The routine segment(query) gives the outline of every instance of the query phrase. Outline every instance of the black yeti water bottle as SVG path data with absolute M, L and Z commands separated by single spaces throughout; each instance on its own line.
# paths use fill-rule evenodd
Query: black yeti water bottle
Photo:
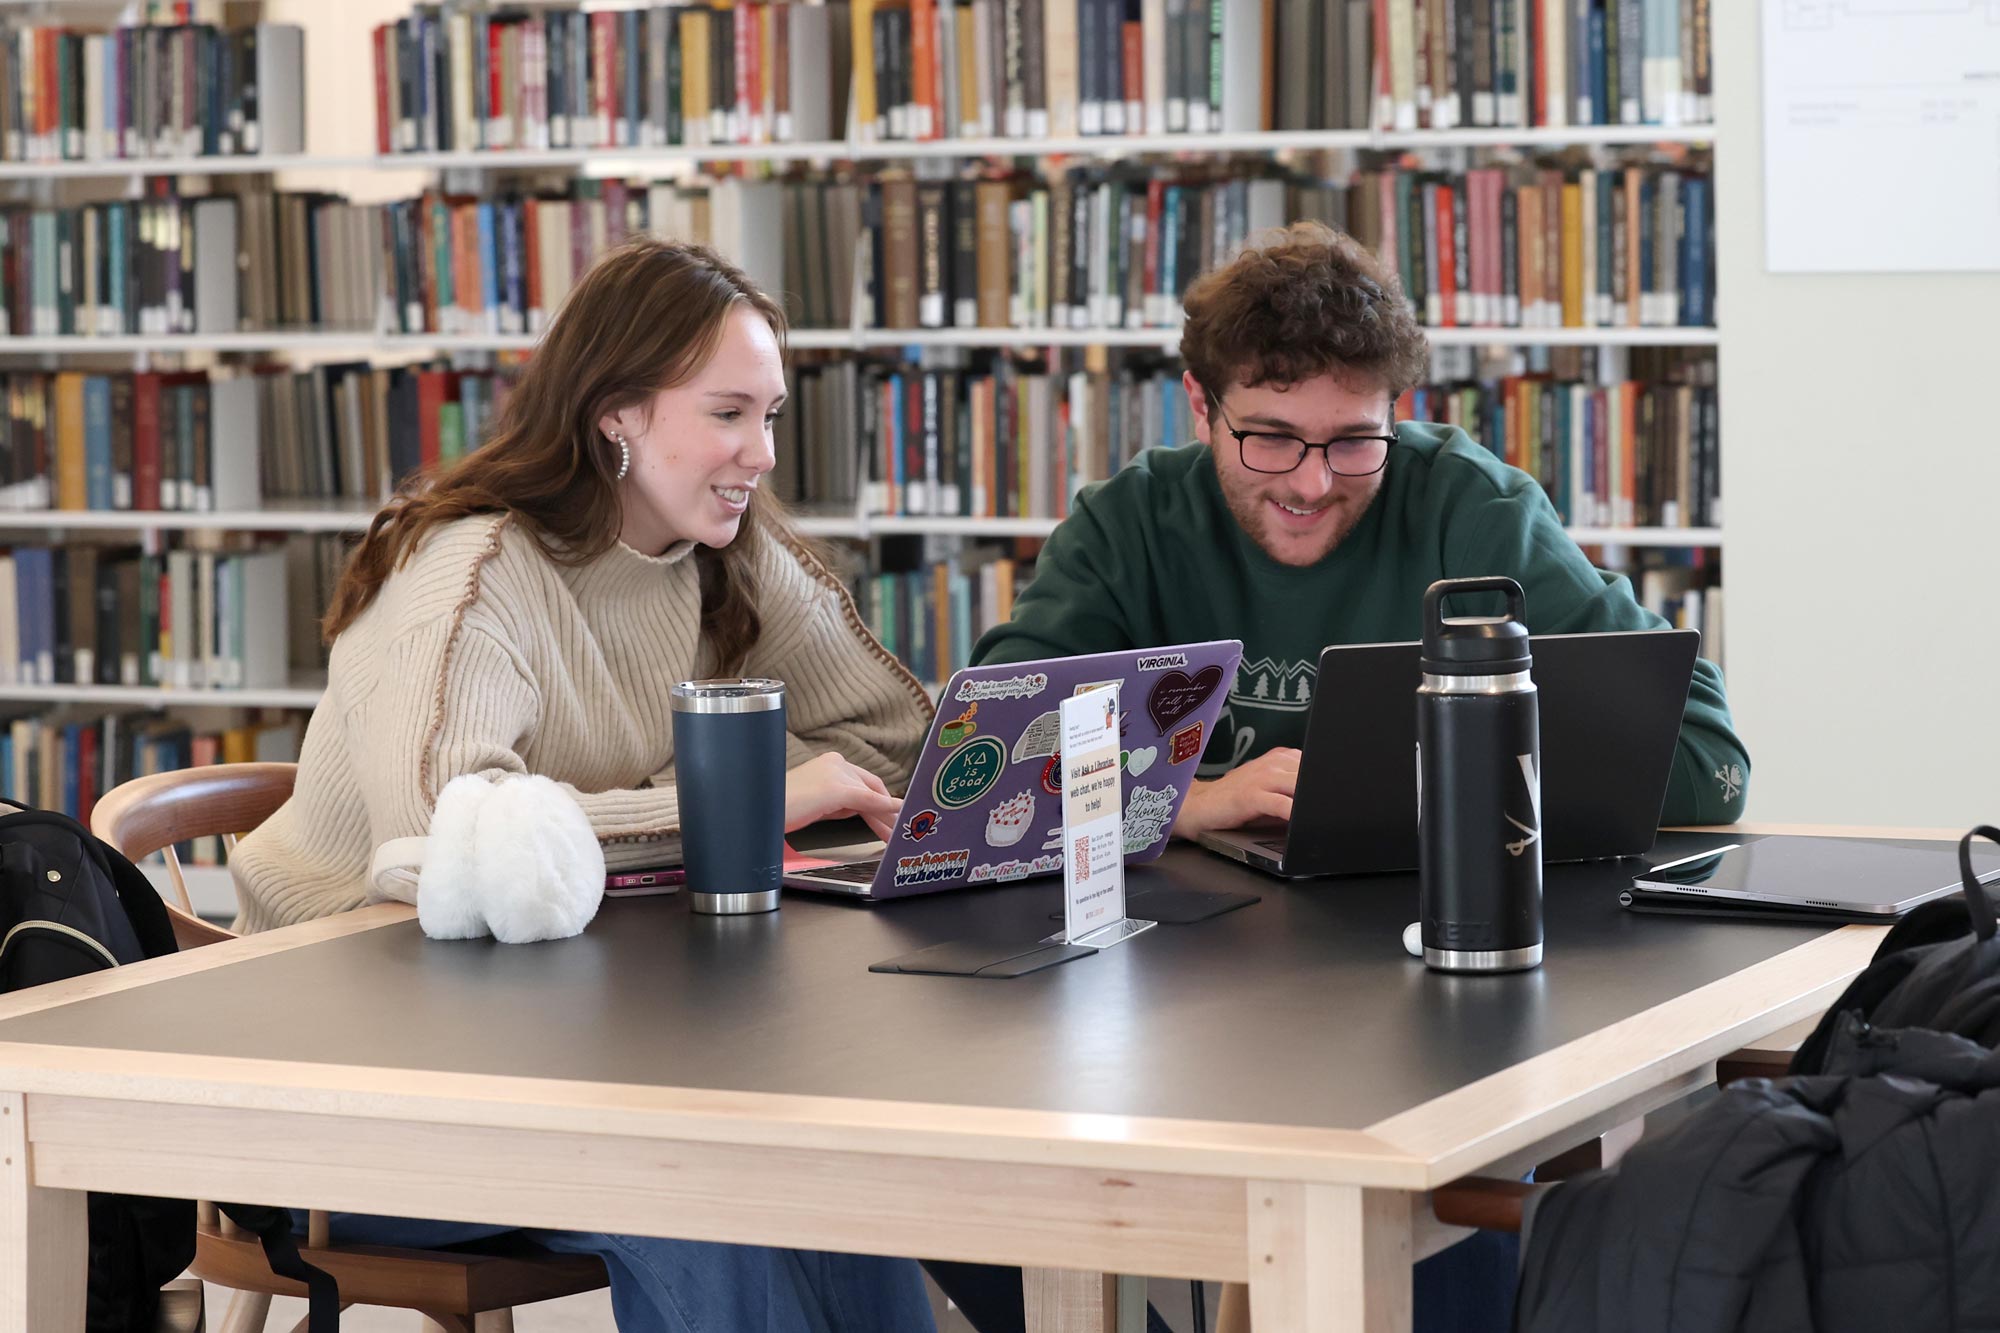
M 1488 577 L 1440 580 L 1424 594 L 1421 682 L 1417 695 L 1420 927 L 1424 963 L 1452 972 L 1499 972 L 1538 967 L 1543 953 L 1539 732 L 1536 688 L 1530 677 L 1531 655 L 1522 588 L 1511 578 Z M 1504 592 L 1508 607 L 1504 616 L 1443 616 L 1448 596 Z

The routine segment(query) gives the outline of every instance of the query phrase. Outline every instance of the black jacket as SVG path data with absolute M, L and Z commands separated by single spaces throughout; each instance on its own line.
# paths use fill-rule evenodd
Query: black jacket
M 1833 1038 L 1825 1075 L 1736 1084 L 1669 1134 L 1637 1146 L 1614 1170 L 1559 1186 L 1534 1211 L 1515 1322 L 1521 1333 L 1667 1332 L 1868 1333 L 2000 1329 L 2000 1055 L 1948 1033 L 1872 1030 L 1850 1016 Z
M 2000 1328 L 2000 1051 L 2000 940 L 1993 907 L 1972 874 L 1968 845 L 1975 834 L 2000 841 L 2000 832 L 1983 826 L 1960 845 L 1966 896 L 1926 905 L 1900 923 L 1794 1059 L 1791 1078 L 1736 1083 L 1669 1133 L 1641 1143 L 1615 1169 L 1561 1184 L 1542 1199 L 1532 1218 L 1516 1312 L 1518 1333 L 1735 1333 L 1989 1333 Z

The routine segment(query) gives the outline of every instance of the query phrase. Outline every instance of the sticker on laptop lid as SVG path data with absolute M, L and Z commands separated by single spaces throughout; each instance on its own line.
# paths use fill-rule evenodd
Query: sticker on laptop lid
M 934 783 L 934 795 L 939 806 L 948 811 L 963 809 L 985 796 L 999 781 L 1007 762 L 1007 749 L 1001 741 L 991 736 L 978 736 L 957 746 L 939 767 Z
M 897 857 L 894 873 L 894 884 L 898 887 L 936 883 L 964 878 L 970 861 L 970 849 L 930 851 Z
M 920 842 L 937 831 L 941 816 L 934 810 L 923 810 L 906 821 L 903 828 L 904 835 L 912 842 Z
M 958 702 L 990 701 L 1031 698 L 1038 696 L 1047 690 L 1049 679 L 1047 674 L 1036 672 L 995 679 L 962 681 L 952 696 Z
M 1032 791 L 1023 791 L 996 804 L 989 813 L 985 831 L 985 840 L 990 847 L 1012 847 L 1024 838 L 1033 824 L 1036 798 Z
M 1143 785 L 1132 788 L 1126 807 L 1123 846 L 1124 854 L 1130 855 L 1148 848 L 1166 832 L 1173 813 L 1176 787 L 1151 788 Z
M 942 748 L 951 749 L 962 743 L 976 732 L 978 726 L 972 721 L 979 709 L 978 703 L 972 702 L 961 714 L 940 726 L 937 743 Z
M 1060 738 L 1059 714 L 1052 710 L 1039 715 L 1031 721 L 1014 743 L 1011 758 L 1016 763 L 1052 755 L 1056 752 Z
M 1136 659 L 1135 668 L 1140 671 L 1155 671 L 1184 668 L 1189 664 L 1186 653 L 1175 652 L 1140 657 Z
M 1173 733 L 1169 743 L 1169 762 L 1176 765 L 1184 763 L 1196 758 L 1202 753 L 1204 724 L 1199 720 Z
M 1221 666 L 1212 664 L 1190 675 L 1178 669 L 1168 670 L 1153 683 L 1147 699 L 1147 711 L 1161 735 L 1166 735 L 1179 723 L 1195 712 L 1212 696 L 1222 683 L 1223 673 Z

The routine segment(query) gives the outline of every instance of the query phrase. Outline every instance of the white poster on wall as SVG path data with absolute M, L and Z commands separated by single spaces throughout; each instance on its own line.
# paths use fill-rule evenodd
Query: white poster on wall
M 1772 272 L 1895 272 L 2000 270 L 2000 0 L 1763 0 L 1763 46 L 1767 265 Z

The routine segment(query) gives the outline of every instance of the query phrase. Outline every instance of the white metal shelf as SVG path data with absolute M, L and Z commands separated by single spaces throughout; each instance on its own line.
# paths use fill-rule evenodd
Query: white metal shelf
M 315 708 L 324 689 L 323 681 L 298 681 L 284 688 L 197 689 L 156 686 L 117 686 L 86 684 L 0 685 L 0 701 L 63 703 L 121 704 L 148 707 L 199 705 L 225 707 Z
M 79 531 L 215 530 L 230 531 L 339 532 L 364 530 L 380 505 L 364 508 L 341 506 L 195 512 L 150 511 L 0 510 L 0 529 L 34 528 Z
M 539 337 L 521 334 L 361 334 L 336 332 L 166 336 L 145 339 L 74 336 L 58 338 L 0 338 L 0 351 L 152 351 L 203 350 L 344 351 L 373 349 L 398 353 L 531 351 Z M 794 350 L 862 351 L 917 347 L 999 348 L 1023 349 L 1096 346 L 1174 350 L 1182 333 L 1178 326 L 1146 328 L 1011 328 L 793 329 L 786 338 Z M 1435 346 L 1716 346 L 1721 338 L 1717 327 L 1588 327 L 1568 328 L 1428 327 L 1425 334 Z
M 1330 130 L 1078 136 L 954 138 L 922 141 L 892 140 L 599 148 L 471 150 L 382 154 L 374 160 L 383 168 L 507 170 L 564 167 L 606 171 L 688 161 L 769 162 L 1040 156 L 1120 156 L 1145 153 L 1206 153 L 1328 149 L 1391 150 L 1428 148 L 1606 146 L 1715 142 L 1719 135 L 1716 126 L 1617 125 L 1568 127 L 1474 128 L 1451 130 Z
M 80 179 L 91 178 L 111 179 L 173 175 L 222 176 L 297 170 L 376 170 L 376 156 L 330 156 L 307 154 L 247 154 L 243 155 L 186 155 L 151 157 L 84 159 L 60 159 L 45 161 L 0 161 L 0 180 Z
M 0 511 L 0 531 L 30 529 L 124 531 L 181 530 L 320 532 L 358 532 L 364 530 L 377 508 L 341 508 L 216 511 L 203 513 L 66 511 L 58 510 Z M 886 535 L 954 535 L 980 537 L 1047 537 L 1058 520 L 1033 517 L 978 518 L 950 515 L 865 515 L 808 511 L 792 517 L 802 534 L 819 538 L 865 540 Z M 1568 530 L 1579 544 L 1678 547 L 1719 547 L 1723 542 L 1720 528 L 1576 527 Z

